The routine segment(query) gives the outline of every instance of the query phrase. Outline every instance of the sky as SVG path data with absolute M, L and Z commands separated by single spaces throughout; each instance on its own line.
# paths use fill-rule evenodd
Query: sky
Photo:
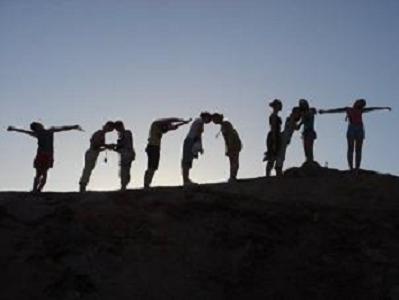
M 84 152 L 88 148 L 90 136 L 108 120 L 122 120 L 133 133 L 137 158 L 132 167 L 132 188 L 142 187 L 147 158 L 144 152 L 151 122 L 160 117 L 197 117 L 201 111 L 221 112 L 233 123 L 245 144 L 241 156 L 240 178 L 264 176 L 265 166 L 262 162 L 270 110 L 267 104 L 275 98 L 282 99 L 284 107 L 281 115 L 284 119 L 299 98 L 307 98 L 316 109 L 350 106 L 356 98 L 365 98 L 370 106 L 392 106 L 393 112 L 373 112 L 365 116 L 366 139 L 364 147 L 363 168 L 399 175 L 398 145 L 399 112 L 399 2 L 395 0 L 262 0 L 145 0 L 141 1 L 63 0 L 42 1 L 0 0 L 0 190 L 30 190 L 34 173 L 32 165 L 36 150 L 36 140 L 24 135 L 5 131 L 8 125 L 28 128 L 31 121 L 42 121 L 46 126 L 80 124 L 86 132 L 73 131 L 55 134 L 55 166 L 50 172 L 46 191 L 76 191 L 83 166 Z M 346 123 L 344 114 L 316 116 L 315 160 L 324 166 L 327 161 L 329 167 L 346 169 Z M 194 181 L 202 183 L 224 181 L 228 177 L 229 167 L 222 137 L 215 137 L 219 130 L 218 125 L 207 125 L 204 134 L 204 155 L 195 162 L 191 174 Z M 183 140 L 189 128 L 187 126 L 163 137 L 160 168 L 154 179 L 154 185 L 181 185 L 180 164 Z M 117 153 L 108 153 L 108 163 L 104 163 L 102 153 L 87 189 L 98 190 L 114 190 L 119 188 Z M 299 131 L 288 148 L 286 167 L 299 166 L 305 160 Z M 113 132 L 106 139 L 113 143 L 117 137 Z

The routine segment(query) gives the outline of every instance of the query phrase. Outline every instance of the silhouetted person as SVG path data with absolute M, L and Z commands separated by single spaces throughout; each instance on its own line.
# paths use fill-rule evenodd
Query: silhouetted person
M 80 191 L 82 192 L 86 191 L 86 187 L 89 182 L 91 174 L 96 165 L 97 159 L 100 153 L 101 152 L 107 149 L 113 149 L 114 145 L 109 145 L 105 144 L 105 134 L 114 130 L 114 122 L 108 121 L 101 130 L 96 131 L 92 136 L 90 140 L 90 145 L 89 149 L 85 152 L 85 163 L 81 178 L 79 183 L 80 185 Z
M 275 166 L 277 176 L 281 176 L 282 175 L 283 165 L 285 160 L 286 150 L 288 146 L 290 143 L 294 131 L 299 129 L 299 127 L 298 123 L 301 117 L 301 115 L 299 107 L 294 107 L 289 117 L 287 117 L 285 122 L 284 129 L 281 136 L 281 144 L 278 153 Z
M 266 170 L 266 176 L 270 176 L 271 172 L 275 165 L 281 145 L 281 135 L 282 119 L 278 114 L 282 109 L 282 102 L 278 99 L 274 99 L 269 105 L 273 110 L 273 111 L 269 118 L 270 131 L 268 133 L 266 141 L 267 149 L 265 153 L 264 161 L 267 161 Z
M 10 125 L 7 130 L 26 134 L 36 138 L 38 142 L 37 154 L 34 160 L 34 167 L 36 170 L 36 174 L 34 178 L 33 187 L 33 192 L 41 192 L 43 188 L 46 183 L 48 170 L 53 167 L 54 159 L 54 133 L 58 132 L 74 130 L 78 130 L 83 131 L 79 125 L 67 126 L 56 127 L 52 127 L 48 129 L 44 128 L 43 124 L 36 122 L 30 123 L 30 131 L 28 130 L 18 129 Z
M 125 191 L 131 179 L 130 172 L 131 167 L 132 163 L 135 159 L 135 153 L 133 145 L 133 136 L 131 130 L 126 130 L 124 125 L 122 121 L 117 121 L 113 124 L 118 133 L 118 138 L 116 146 L 115 145 L 114 150 L 120 154 L 120 167 L 121 189 L 123 191 Z
M 165 118 L 156 120 L 152 123 L 150 128 L 148 142 L 146 150 L 148 161 L 147 169 L 144 176 L 144 187 L 149 188 L 151 184 L 154 175 L 159 166 L 160 157 L 161 141 L 164 134 L 170 131 L 178 129 L 181 126 L 190 122 L 191 122 L 191 119 L 186 121 L 186 120 L 179 118 Z
M 353 156 L 354 150 L 356 153 L 356 162 L 355 169 L 357 172 L 360 168 L 362 156 L 362 151 L 363 141 L 365 137 L 365 133 L 363 121 L 363 113 L 366 113 L 377 110 L 391 110 L 391 107 L 372 107 L 366 108 L 366 100 L 362 99 L 359 99 L 354 102 L 353 107 L 346 107 L 333 109 L 323 110 L 319 110 L 319 114 L 334 113 L 346 113 L 347 116 L 346 119 L 348 121 L 347 138 L 348 147 L 347 156 L 348 165 L 351 171 L 353 168 Z
M 239 155 L 242 148 L 242 143 L 239 136 L 237 131 L 234 128 L 232 124 L 228 121 L 224 120 L 224 116 L 222 114 L 214 113 L 212 116 L 212 120 L 215 124 L 219 124 L 221 127 L 221 131 L 224 138 L 225 144 L 225 155 L 229 158 L 230 166 L 230 173 L 229 182 L 233 182 L 237 180 L 237 176 L 239 168 Z
M 314 161 L 314 142 L 317 137 L 316 131 L 315 131 L 314 127 L 315 115 L 317 114 L 317 110 L 314 108 L 310 108 L 308 101 L 304 99 L 299 99 L 299 107 L 301 114 L 301 121 L 299 127 L 303 125 L 302 137 L 305 157 L 305 162 L 310 163 Z
M 204 124 L 210 123 L 212 119 L 212 115 L 207 112 L 203 112 L 191 125 L 190 129 L 184 141 L 183 149 L 182 168 L 183 184 L 186 185 L 193 184 L 189 177 L 189 172 L 192 167 L 193 159 L 198 157 L 199 154 L 203 154 L 204 151 L 202 145 L 202 136 L 204 129 Z

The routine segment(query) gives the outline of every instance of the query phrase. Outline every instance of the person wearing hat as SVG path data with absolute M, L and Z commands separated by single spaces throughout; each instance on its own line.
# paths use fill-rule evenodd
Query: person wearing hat
M 148 143 L 146 149 L 148 160 L 147 170 L 145 171 L 144 180 L 144 188 L 149 188 L 155 173 L 159 166 L 160 158 L 161 146 L 161 142 L 163 135 L 170 131 L 177 130 L 181 126 L 190 123 L 193 119 L 186 120 L 179 118 L 164 118 L 162 119 L 158 119 L 151 123 L 149 134 Z
M 43 188 L 46 183 L 47 179 L 48 170 L 53 167 L 54 159 L 54 133 L 65 131 L 76 130 L 82 131 L 82 128 L 78 125 L 69 126 L 53 127 L 46 129 L 43 124 L 36 122 L 30 123 L 30 130 L 18 129 L 12 126 L 7 127 L 7 131 L 17 132 L 26 134 L 37 139 L 38 145 L 37 152 L 36 156 L 34 160 L 34 167 L 36 170 L 36 174 L 34 178 L 33 187 L 33 192 L 41 192 Z
M 189 177 L 190 169 L 192 168 L 193 160 L 198 157 L 198 154 L 203 154 L 202 139 L 202 135 L 204 131 L 204 125 L 210 123 L 212 119 L 212 115 L 208 112 L 202 112 L 199 117 L 192 123 L 189 131 L 184 141 L 183 148 L 183 155 L 181 165 L 182 169 L 183 185 L 190 185 L 194 184 Z
M 229 182 L 234 182 L 237 180 L 237 176 L 239 168 L 239 155 L 242 148 L 242 143 L 239 136 L 237 131 L 229 121 L 225 120 L 223 114 L 215 113 L 212 116 L 212 122 L 221 126 L 221 132 L 224 138 L 225 144 L 225 155 L 229 158 L 230 166 L 230 173 Z
M 266 175 L 267 177 L 271 175 L 271 172 L 275 165 L 276 160 L 281 147 L 281 132 L 282 120 L 280 116 L 278 115 L 281 110 L 283 106 L 281 101 L 278 99 L 274 99 L 269 105 L 273 110 L 269 118 L 269 123 L 270 129 L 267 135 L 266 144 L 268 150 L 264 153 L 264 157 L 263 161 L 267 161 L 266 168 Z
M 314 141 L 318 138 L 314 126 L 315 116 L 317 113 L 316 109 L 310 107 L 308 101 L 304 99 L 299 99 L 299 107 L 301 114 L 301 121 L 299 127 L 303 125 L 302 137 L 305 156 L 305 162 L 310 163 L 314 161 Z
M 90 178 L 92 172 L 95 167 L 99 154 L 103 151 L 108 149 L 112 150 L 114 147 L 114 145 L 110 144 L 109 145 L 105 143 L 105 137 L 106 133 L 112 132 L 115 128 L 114 122 L 108 121 L 102 128 L 102 129 L 95 132 L 92 136 L 90 140 L 90 145 L 89 149 L 85 152 L 85 163 L 79 183 L 80 187 L 80 192 L 86 192 L 86 187 L 89 182 Z
M 353 107 L 346 107 L 333 109 L 323 110 L 319 110 L 319 114 L 336 113 L 346 113 L 346 120 L 348 121 L 348 125 L 347 134 L 346 133 L 348 147 L 347 152 L 347 158 L 349 169 L 353 171 L 353 162 L 354 152 L 356 153 L 355 166 L 355 170 L 357 173 L 360 168 L 362 156 L 362 152 L 363 142 L 365 138 L 365 133 L 363 121 L 363 113 L 367 113 L 372 111 L 381 110 L 386 110 L 391 111 L 391 107 L 370 107 L 366 108 L 366 99 L 359 99 L 354 102 Z

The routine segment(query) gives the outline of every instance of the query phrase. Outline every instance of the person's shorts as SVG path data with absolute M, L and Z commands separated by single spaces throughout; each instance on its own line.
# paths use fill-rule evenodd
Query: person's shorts
M 37 169 L 43 170 L 44 169 L 48 169 L 52 168 L 54 163 L 53 154 L 50 153 L 38 152 L 34 160 L 34 168 Z
M 363 126 L 359 126 L 349 125 L 348 127 L 347 134 L 347 138 L 351 140 L 364 140 L 365 138 L 365 133 L 364 128 Z
M 302 136 L 304 140 L 315 140 L 317 139 L 317 135 L 315 131 L 313 130 L 307 130 L 302 133 Z
M 193 146 L 195 143 L 195 141 L 193 139 L 187 138 L 184 141 L 183 150 L 182 167 L 185 168 L 191 169 L 192 167 L 194 157 L 193 152 Z
M 148 158 L 148 163 L 147 168 L 151 170 L 157 170 L 159 166 L 160 158 L 160 148 L 159 146 L 151 145 L 147 145 L 146 150 L 146 151 Z

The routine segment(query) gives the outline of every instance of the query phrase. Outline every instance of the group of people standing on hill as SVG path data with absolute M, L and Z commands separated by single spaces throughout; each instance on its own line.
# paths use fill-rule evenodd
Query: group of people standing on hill
M 268 105 L 273 109 L 269 119 L 270 130 L 266 139 L 267 150 L 264 157 L 264 161 L 266 161 L 266 176 L 270 176 L 274 167 L 277 176 L 281 176 L 287 148 L 290 142 L 294 132 L 302 127 L 302 132 L 303 146 L 305 157 L 305 163 L 310 164 L 315 163 L 314 158 L 314 143 L 317 138 L 317 134 L 314 126 L 316 114 L 342 113 L 346 113 L 346 121 L 348 122 L 347 137 L 348 148 L 347 151 L 347 158 L 349 169 L 354 170 L 356 174 L 360 168 L 362 155 L 362 148 L 365 137 L 365 133 L 363 119 L 363 113 L 366 113 L 377 110 L 391 110 L 391 107 L 366 107 L 366 100 L 362 99 L 356 100 L 352 107 L 345 107 L 334 109 L 321 109 L 317 112 L 316 108 L 310 107 L 309 102 L 305 99 L 300 99 L 298 105 L 292 109 L 291 114 L 288 116 L 282 130 L 282 120 L 279 114 L 283 107 L 282 103 L 279 99 L 275 99 Z M 353 165 L 354 151 L 356 155 L 355 166 Z
M 391 110 L 391 107 L 366 107 L 366 102 L 363 98 L 356 100 L 352 107 L 323 110 L 317 110 L 309 105 L 308 100 L 300 99 L 298 105 L 292 109 L 284 124 L 279 114 L 283 108 L 282 100 L 276 99 L 269 104 L 272 110 L 269 120 L 270 130 L 267 135 L 266 143 L 267 149 L 262 160 L 266 162 L 266 176 L 270 176 L 274 168 L 278 177 L 282 175 L 286 152 L 294 132 L 302 128 L 302 137 L 306 163 L 310 164 L 315 163 L 313 154 L 314 142 L 317 137 L 314 125 L 316 114 L 339 113 L 346 113 L 346 119 L 348 123 L 347 137 L 348 145 L 347 159 L 350 170 L 358 171 L 361 165 L 362 147 L 365 134 L 363 120 L 363 113 L 379 110 Z M 183 185 L 194 185 L 190 178 L 190 171 L 193 165 L 193 161 L 203 154 L 202 137 L 205 125 L 212 122 L 219 126 L 225 142 L 225 154 L 228 158 L 230 163 L 230 171 L 229 182 L 236 181 L 239 168 L 239 158 L 243 145 L 238 133 L 231 123 L 220 113 L 203 112 L 192 123 L 193 119 L 170 118 L 158 119 L 152 122 L 149 132 L 148 143 L 145 150 L 148 158 L 147 168 L 144 175 L 144 188 L 149 188 L 159 166 L 161 150 L 161 141 L 164 134 L 192 122 L 189 130 L 183 144 L 183 151 L 181 164 Z M 85 152 L 85 163 L 79 183 L 81 193 L 85 192 L 92 173 L 96 165 L 99 155 L 102 151 L 111 150 L 117 152 L 120 157 L 120 168 L 121 190 L 125 191 L 130 181 L 130 168 L 136 156 L 133 144 L 133 133 L 127 129 L 122 121 L 108 122 L 91 136 L 89 149 Z M 79 125 L 44 128 L 42 123 L 34 122 L 30 126 L 30 130 L 18 129 L 10 125 L 7 130 L 27 134 L 37 139 L 38 147 L 34 163 L 36 171 L 33 184 L 33 192 L 41 192 L 46 183 L 48 170 L 53 167 L 54 159 L 54 133 L 73 130 L 83 130 Z M 116 130 L 118 134 L 117 144 L 106 144 L 106 134 Z M 354 153 L 356 153 L 355 168 L 353 164 Z

